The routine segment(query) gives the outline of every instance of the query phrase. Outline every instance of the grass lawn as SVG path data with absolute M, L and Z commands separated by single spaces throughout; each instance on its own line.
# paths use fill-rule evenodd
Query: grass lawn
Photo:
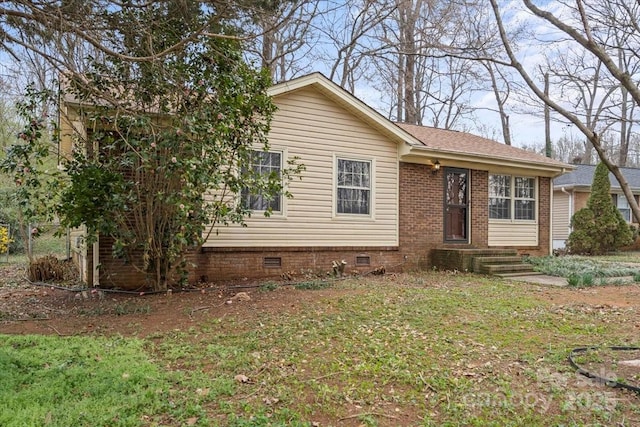
M 640 424 L 640 396 L 601 385 L 576 374 L 566 361 L 572 348 L 588 345 L 638 345 L 638 307 L 617 308 L 558 303 L 544 296 L 546 288 L 467 274 L 423 273 L 375 278 L 350 279 L 333 284 L 331 292 L 281 310 L 202 317 L 191 328 L 138 337 L 108 336 L 0 336 L 0 426 L 148 426 L 163 425 L 286 426 L 373 425 L 449 426 L 631 426 Z

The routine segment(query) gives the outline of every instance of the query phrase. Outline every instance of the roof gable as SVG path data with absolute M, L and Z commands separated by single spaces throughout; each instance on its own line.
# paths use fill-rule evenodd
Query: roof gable
M 403 142 L 411 144 L 420 144 L 412 135 L 407 133 L 385 117 L 352 94 L 330 80 L 318 71 L 311 74 L 288 81 L 274 85 L 268 90 L 268 94 L 275 97 L 297 90 L 308 87 L 312 87 L 321 92 L 322 94 L 338 104 L 345 109 L 392 139 L 397 142 Z

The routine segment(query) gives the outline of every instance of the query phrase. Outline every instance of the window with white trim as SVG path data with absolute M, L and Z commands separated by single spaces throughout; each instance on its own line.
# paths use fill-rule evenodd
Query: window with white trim
M 273 174 L 280 177 L 282 166 L 282 152 L 270 152 L 254 150 L 251 156 L 250 167 L 258 174 L 267 176 Z M 275 194 L 271 197 L 257 193 L 253 193 L 249 187 L 244 187 L 241 196 L 243 202 L 248 209 L 259 211 L 265 211 L 270 210 L 274 212 L 280 212 L 282 209 L 282 193 Z
M 518 220 L 536 220 L 536 179 L 531 177 L 526 177 L 506 175 L 489 174 L 489 219 L 495 219 Z
M 489 217 L 495 219 L 511 219 L 511 195 L 510 176 L 504 175 L 489 175 Z
M 622 194 L 612 194 L 613 203 L 617 208 L 620 212 L 622 216 L 627 222 L 631 222 L 631 210 L 627 198 Z
M 336 212 L 340 214 L 370 215 L 371 210 L 371 161 L 366 161 L 338 158 L 337 165 Z

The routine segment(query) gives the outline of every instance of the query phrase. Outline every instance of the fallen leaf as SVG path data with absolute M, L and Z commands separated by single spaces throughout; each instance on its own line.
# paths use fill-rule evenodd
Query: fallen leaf
M 203 389 L 199 388 L 196 390 L 196 394 L 201 395 L 199 396 L 204 396 L 209 394 L 210 389 L 208 388 Z
M 238 382 L 245 383 L 249 382 L 249 378 L 246 376 L 242 374 L 239 374 L 234 377 L 234 379 Z
M 279 399 L 274 397 L 265 397 L 264 399 L 263 397 L 263 402 L 267 405 L 271 405 L 275 404 L 279 402 Z

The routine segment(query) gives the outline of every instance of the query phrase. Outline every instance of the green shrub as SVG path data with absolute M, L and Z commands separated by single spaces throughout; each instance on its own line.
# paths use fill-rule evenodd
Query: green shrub
M 572 231 L 566 244 L 572 253 L 593 254 L 603 254 L 632 243 L 633 233 L 631 228 L 626 222 L 612 201 L 610 193 L 609 171 L 604 163 L 599 163 L 595 171 L 589 199 L 586 207 L 576 212 L 571 221 Z
M 636 241 L 638 238 L 640 234 L 639 226 L 636 224 L 629 224 L 629 225 L 632 235 L 631 240 L 632 238 L 632 243 Z
M 319 280 L 321 281 L 311 281 L 298 283 L 293 286 L 297 289 L 304 290 L 315 290 L 324 289 L 330 287 L 330 283 L 331 282 Z
M 567 279 L 568 285 L 572 287 L 576 287 L 580 286 L 581 282 L 581 278 L 580 275 L 576 274 L 570 274 Z

